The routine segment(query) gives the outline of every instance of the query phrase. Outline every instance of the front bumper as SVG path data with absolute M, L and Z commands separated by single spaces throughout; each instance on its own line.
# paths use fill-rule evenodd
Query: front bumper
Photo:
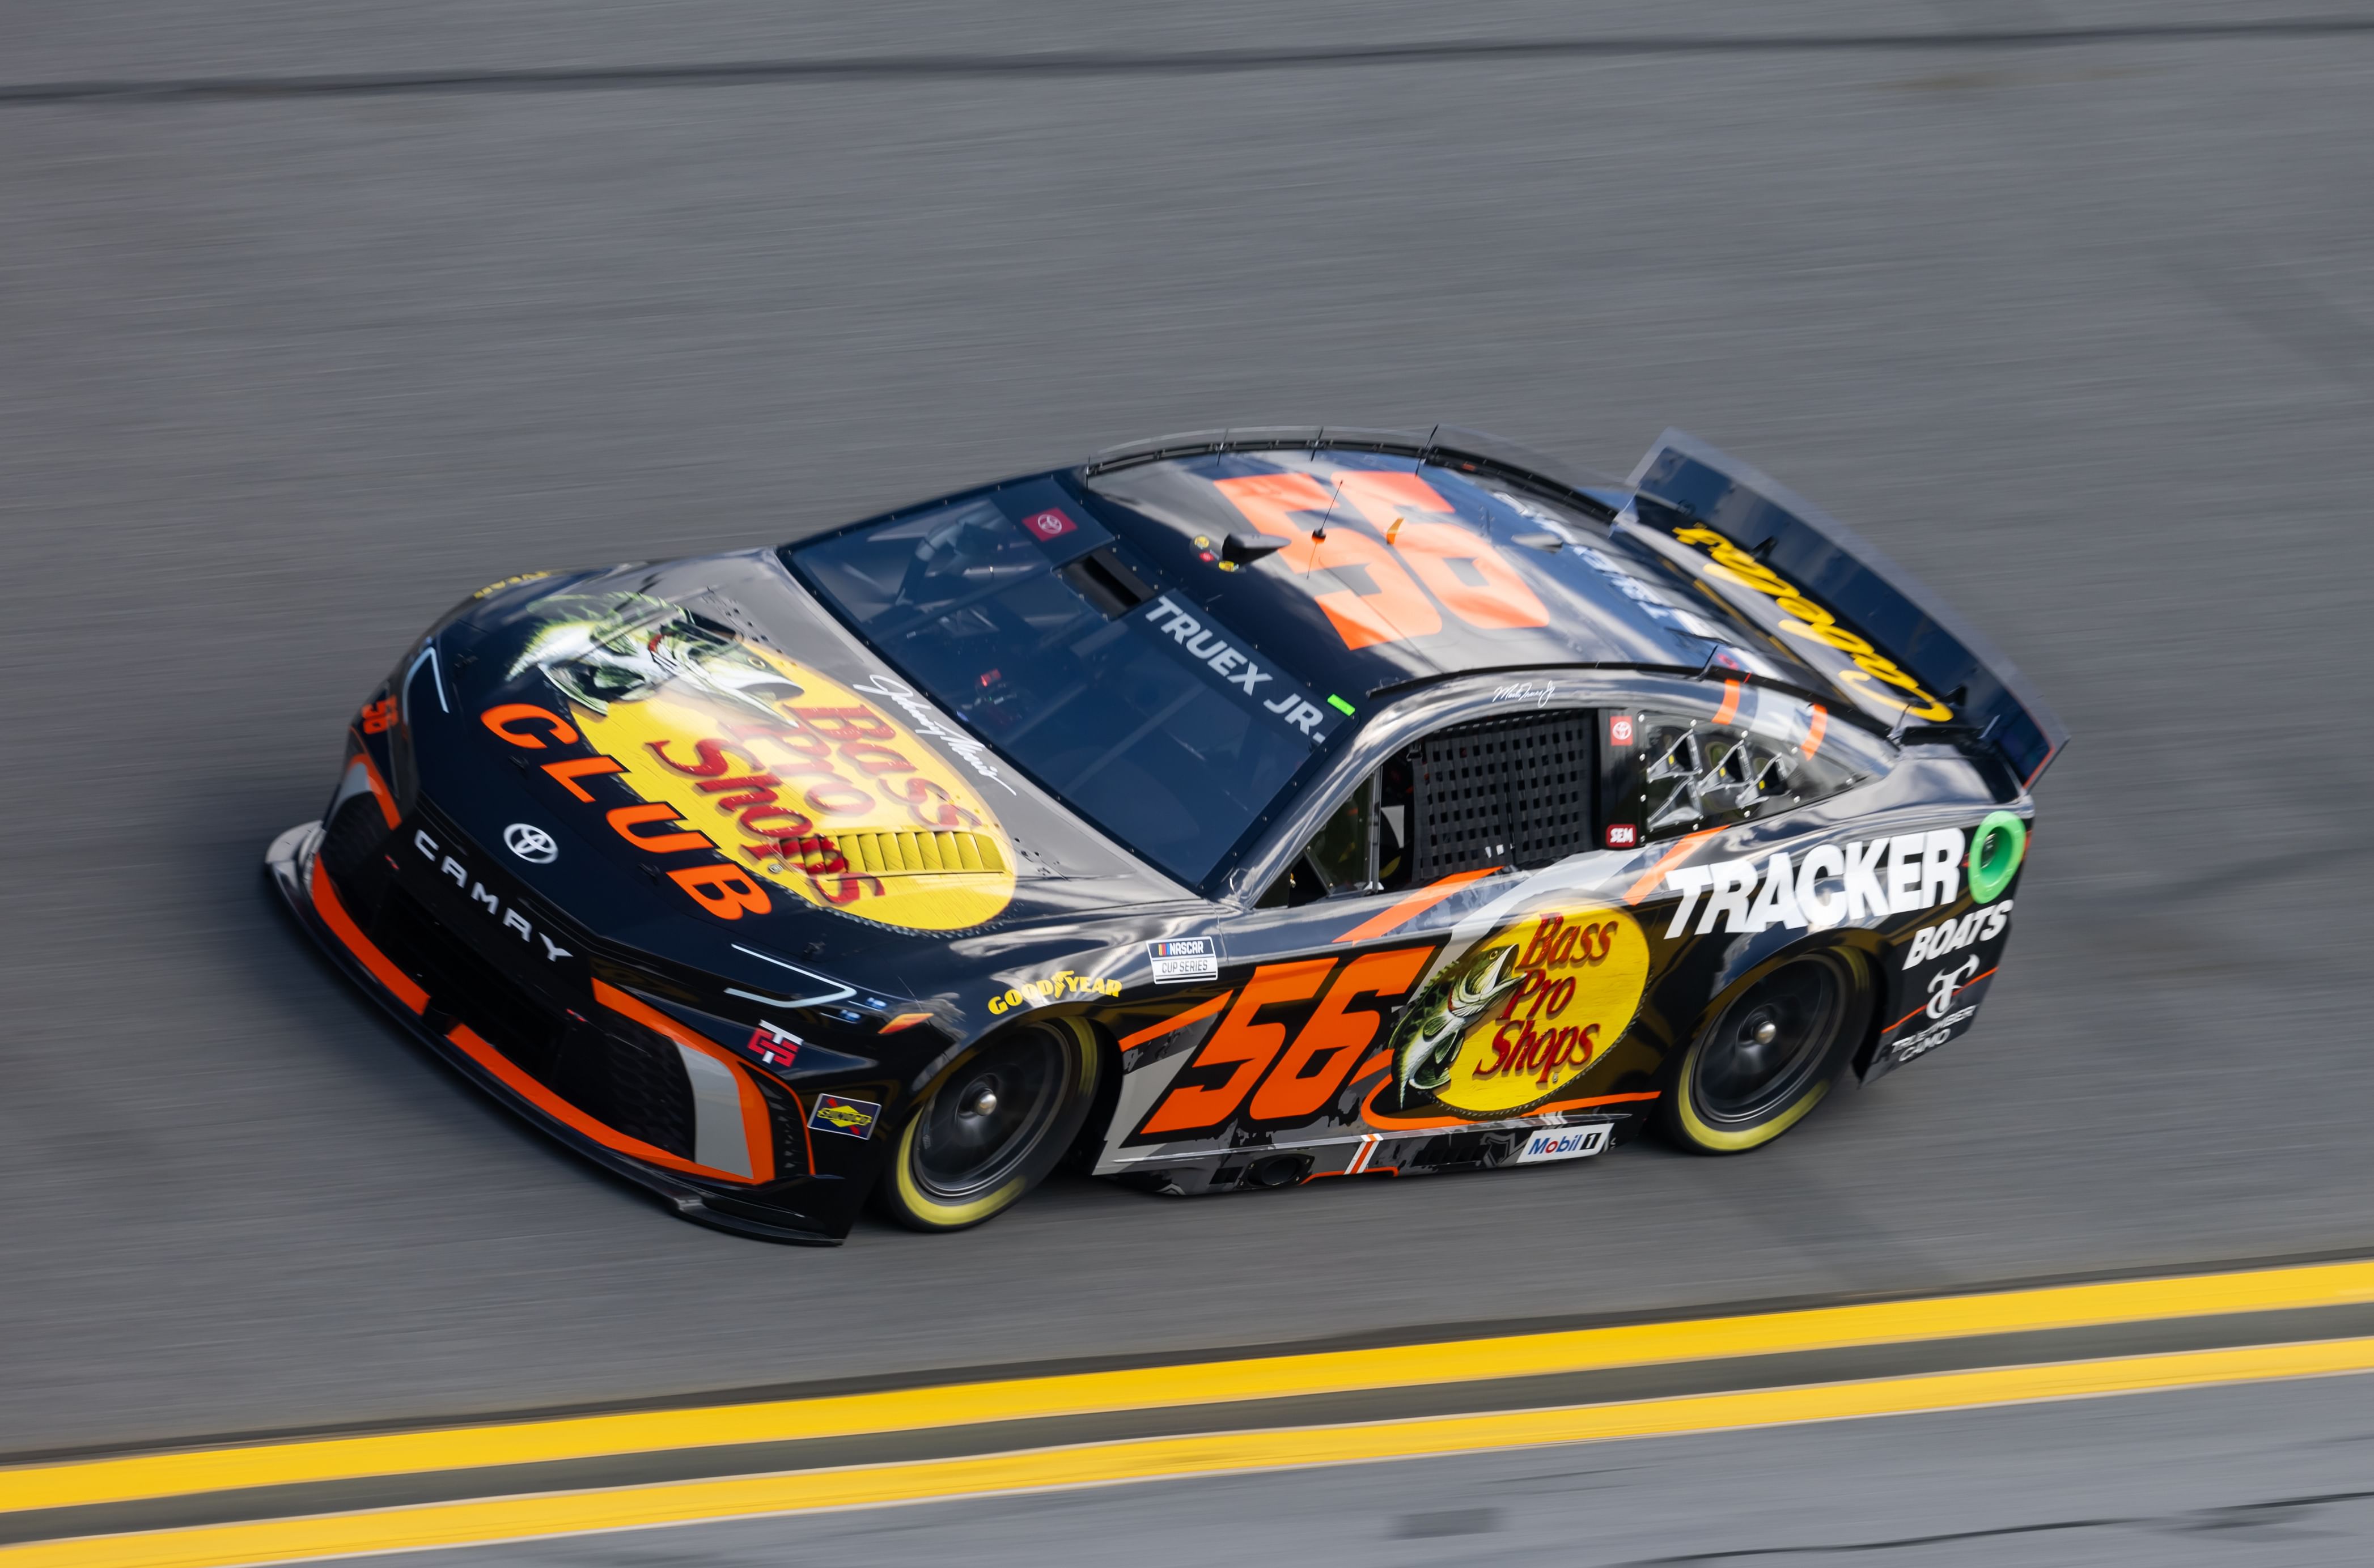
M 271 842 L 264 868 L 299 921 L 328 956 L 424 1045 L 486 1091 L 573 1150 L 664 1198 L 685 1219 L 741 1235 L 803 1245 L 836 1245 L 848 1235 L 862 1191 L 855 1181 L 813 1171 L 741 1184 L 707 1180 L 669 1166 L 697 1166 L 698 1146 L 674 1154 L 587 1114 L 507 1057 L 488 1037 L 502 1038 L 484 1001 L 459 987 L 441 996 L 438 976 L 417 974 L 391 959 L 345 908 L 317 859 L 325 833 L 321 824 L 308 823 L 288 829 Z M 800 1117 L 805 1103 L 770 1080 L 761 1097 L 757 1075 L 736 1067 L 727 1078 L 728 1088 L 742 1084 L 754 1151 L 770 1130 L 776 1143 L 790 1142 L 783 1122 Z M 666 1019 L 645 1012 L 652 1026 L 673 1035 Z M 688 1060 L 699 1042 L 685 1035 Z M 790 1119 L 776 1103 L 789 1097 Z

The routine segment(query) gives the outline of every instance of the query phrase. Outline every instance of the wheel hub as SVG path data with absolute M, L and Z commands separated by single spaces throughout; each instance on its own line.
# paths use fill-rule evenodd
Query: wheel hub
M 1777 969 L 1737 1001 L 1708 1042 L 1690 1089 L 1698 1109 L 1711 1122 L 1734 1124 L 1753 1122 L 1794 1101 L 1823 1065 L 1840 1016 L 1844 993 L 1839 978 L 1828 963 L 1811 957 Z
M 914 1173 L 920 1185 L 942 1199 L 961 1199 L 996 1188 L 1028 1158 L 1061 1109 L 1065 1086 L 1064 1052 L 1041 1032 L 1032 1031 L 996 1045 L 934 1096 L 923 1112 L 916 1141 Z

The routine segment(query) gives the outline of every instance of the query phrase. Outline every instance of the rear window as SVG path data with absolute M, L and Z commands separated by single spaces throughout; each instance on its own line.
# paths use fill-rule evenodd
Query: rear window
M 796 570 L 899 673 L 1084 818 L 1183 882 L 1201 888 L 1348 721 L 1240 634 L 1164 582 L 1079 506 L 1050 486 L 1031 486 L 881 523 L 786 552 Z
M 1609 713 L 1604 736 L 1604 806 L 1613 845 L 1652 842 L 1764 818 L 1835 795 L 1885 771 L 1886 756 L 1877 742 L 1852 726 L 1835 722 L 1824 708 L 1776 693 L 1737 687 L 1718 717 L 1733 716 L 1737 722 L 1712 722 L 1701 716 L 1641 709 Z

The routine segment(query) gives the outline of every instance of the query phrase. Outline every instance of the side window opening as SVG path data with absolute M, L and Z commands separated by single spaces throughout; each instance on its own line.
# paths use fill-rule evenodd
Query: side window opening
M 1389 830 L 1382 826 L 1378 799 L 1382 771 L 1367 778 L 1334 811 L 1257 903 L 1260 907 L 1298 906 L 1331 896 L 1376 891 L 1382 885 L 1380 858 L 1388 851 Z
M 1597 846 L 1592 808 L 1596 714 L 1591 710 L 1565 710 L 1467 723 L 1430 734 L 1390 759 L 1353 791 L 1257 903 L 1262 907 L 1294 906 L 1346 894 L 1398 891 L 1458 872 L 1508 866 L 1528 870 Z

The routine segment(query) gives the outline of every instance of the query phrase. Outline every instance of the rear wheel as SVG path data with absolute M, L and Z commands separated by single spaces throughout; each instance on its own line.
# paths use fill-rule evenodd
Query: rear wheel
M 1048 1173 L 1072 1144 L 1094 1099 L 1101 1059 L 1094 1034 L 1084 1020 L 1059 1018 L 1031 1024 L 992 1039 L 943 1073 L 899 1134 L 892 1169 L 877 1190 L 882 1208 L 899 1223 L 922 1231 L 952 1231 L 981 1223 L 1009 1207 Z
M 1835 949 L 1794 957 L 1745 987 L 1695 1039 L 1675 1072 L 1662 1106 L 1665 1130 L 1683 1148 L 1704 1153 L 1739 1153 L 1773 1141 L 1804 1117 L 1826 1094 L 1869 1017 L 1869 992 L 1858 955 Z

